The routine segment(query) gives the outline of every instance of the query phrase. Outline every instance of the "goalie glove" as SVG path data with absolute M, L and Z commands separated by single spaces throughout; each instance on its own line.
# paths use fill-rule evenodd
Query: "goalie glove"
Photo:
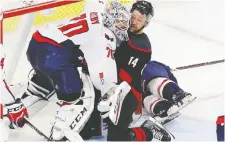
M 122 106 L 124 99 L 129 92 L 130 92 L 131 88 L 128 83 L 124 81 L 119 85 L 117 85 L 111 88 L 108 92 L 108 93 L 103 96 L 97 107 L 97 108 L 100 112 L 101 113 L 101 117 L 104 118 L 109 117 L 112 122 L 116 125 L 117 125 L 119 119 Z
M 9 118 L 10 122 L 9 128 L 14 129 L 18 127 L 22 128 L 24 126 L 25 122 L 25 118 L 28 118 L 28 114 L 27 109 L 23 104 L 20 98 L 19 98 L 15 100 L 15 102 L 8 104 L 5 105 L 7 109 L 7 117 Z
M 114 94 L 117 87 L 117 85 L 116 85 L 113 87 L 104 95 L 103 96 L 100 100 L 99 104 L 97 106 L 98 111 L 100 111 L 101 116 L 103 119 L 108 117 L 109 116 L 109 112 L 112 106 L 112 102 L 115 101 L 115 97 L 113 97 Z

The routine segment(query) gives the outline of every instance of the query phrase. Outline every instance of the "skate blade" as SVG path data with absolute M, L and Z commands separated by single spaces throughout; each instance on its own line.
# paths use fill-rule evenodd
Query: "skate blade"
M 179 112 L 175 112 L 177 113 L 174 113 L 170 115 L 169 115 L 166 117 L 162 118 L 158 117 L 154 117 L 155 119 L 163 125 L 175 119 L 181 115 L 181 113 Z
M 168 116 L 175 114 L 180 111 L 187 106 L 197 99 L 197 97 L 195 97 L 193 98 L 186 103 L 181 104 L 183 105 L 174 104 L 174 108 L 168 110 L 167 112 Z M 176 106 L 176 110 L 175 108 Z
M 180 106 L 178 106 L 180 111 L 182 109 L 184 108 L 190 104 L 198 98 L 196 97 L 193 98 L 186 103 L 182 103 L 184 104 Z
M 186 107 L 197 99 L 197 97 L 193 97 L 195 98 L 192 98 L 192 100 L 190 100 L 186 103 L 185 103 L 182 105 L 181 106 L 177 105 L 179 107 L 177 111 L 178 112 L 185 108 Z

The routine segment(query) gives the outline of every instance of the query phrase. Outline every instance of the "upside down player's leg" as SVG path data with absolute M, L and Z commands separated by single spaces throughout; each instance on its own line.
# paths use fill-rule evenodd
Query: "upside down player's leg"
M 150 61 L 145 67 L 143 70 L 142 77 L 142 83 L 145 94 L 152 95 L 150 94 L 156 95 L 168 101 L 173 104 L 183 104 L 178 106 L 185 106 L 185 105 L 190 103 L 194 98 L 191 94 L 184 91 L 179 86 L 175 77 L 170 70 L 170 68 L 164 64 L 154 61 Z M 175 112 L 176 111 L 171 111 L 171 113 Z M 160 103 L 162 102 L 161 100 Z

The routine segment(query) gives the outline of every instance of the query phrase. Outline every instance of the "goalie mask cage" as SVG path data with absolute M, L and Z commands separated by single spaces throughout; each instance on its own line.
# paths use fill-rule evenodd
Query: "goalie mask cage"
M 12 84 L 24 81 L 26 83 L 28 74 L 31 69 L 31 67 L 27 60 L 26 55 L 26 51 L 28 44 L 33 32 L 42 26 L 47 24 L 54 23 L 52 24 L 77 16 L 83 12 L 85 5 L 89 1 L 95 1 L 93 0 L 13 0 L 11 3 L 10 0 L 3 1 L 0 2 L 0 59 L 4 58 L 4 78 L 8 84 Z M 135 0 L 116 0 L 121 3 L 127 5 L 128 7 L 132 5 Z M 5 100 L 8 100 L 7 97 L 2 97 L 3 93 L 0 93 L 0 104 L 5 102 Z M 2 106 L 0 106 L 0 112 L 2 112 Z M 95 0 L 98 1 L 105 1 L 103 0 Z M 109 2 L 110 0 L 106 0 Z

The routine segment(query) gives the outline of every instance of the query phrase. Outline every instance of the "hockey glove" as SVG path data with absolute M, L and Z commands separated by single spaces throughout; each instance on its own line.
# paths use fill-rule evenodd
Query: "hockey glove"
M 119 85 L 116 86 L 111 89 L 110 90 L 106 95 L 106 98 L 104 95 L 101 101 L 99 103 L 97 107 L 97 108 L 100 112 L 101 113 L 101 117 L 104 118 L 109 117 L 112 122 L 116 125 L 117 125 L 120 115 L 120 114 L 124 99 L 131 89 L 131 88 L 128 83 L 124 81 Z
M 25 122 L 25 118 L 28 118 L 28 114 L 27 109 L 23 104 L 24 103 L 22 103 L 20 98 L 19 98 L 15 100 L 15 102 L 6 105 L 7 111 L 7 117 L 9 118 L 10 122 L 9 128 L 14 129 L 18 127 L 22 128 L 24 126 Z

